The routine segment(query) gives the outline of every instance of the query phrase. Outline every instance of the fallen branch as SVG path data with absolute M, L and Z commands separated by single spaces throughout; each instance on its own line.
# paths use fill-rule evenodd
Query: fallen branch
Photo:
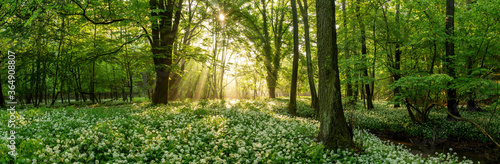
M 495 141 L 493 137 L 486 132 L 483 128 L 474 122 L 470 120 L 460 117 L 458 117 L 454 115 L 445 109 L 443 108 L 446 112 L 449 115 L 458 120 L 462 120 L 470 123 L 474 126 L 490 139 L 491 141 L 495 143 L 498 148 L 500 148 L 500 144 Z

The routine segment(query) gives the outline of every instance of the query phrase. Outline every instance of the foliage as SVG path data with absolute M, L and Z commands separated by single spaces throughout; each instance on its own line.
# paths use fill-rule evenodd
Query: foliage
M 397 87 L 401 88 L 401 92 L 394 98 L 398 103 L 402 103 L 406 104 L 411 120 L 416 123 L 422 123 L 427 121 L 429 113 L 434 106 L 442 100 L 444 91 L 448 88 L 448 85 L 453 78 L 449 77 L 448 75 L 442 74 L 432 74 L 434 75 L 414 76 L 406 76 L 400 79 L 391 86 L 395 88 Z M 416 115 L 413 114 L 413 110 L 414 111 Z
M 442 139 L 448 139 L 452 138 L 486 142 L 490 140 L 469 123 L 465 122 L 446 121 L 446 113 L 440 109 L 431 113 L 430 113 L 428 122 L 420 124 L 411 123 L 409 118 L 408 118 L 406 109 L 396 108 L 392 108 L 383 101 L 381 101 L 375 104 L 375 109 L 370 111 L 365 111 L 352 109 L 346 111 L 347 115 L 352 114 L 355 119 L 356 117 L 356 126 L 365 129 L 370 129 L 380 131 L 391 131 L 391 132 L 407 134 L 411 136 L 422 137 L 428 139 L 433 139 L 434 137 Z M 467 118 L 477 123 L 481 126 L 497 140 L 500 139 L 500 120 L 494 119 L 500 115 L 500 111 L 496 111 L 496 113 L 484 112 L 479 112 L 461 111 L 462 117 Z
M 16 130 L 19 135 L 16 141 L 23 145 L 36 145 L 43 144 L 43 146 L 32 146 L 31 150 L 19 149 L 18 163 L 48 163 L 52 162 L 65 163 L 71 162 L 82 163 L 104 163 L 108 162 L 127 163 L 186 163 L 190 162 L 209 163 L 281 163 L 285 162 L 302 163 L 377 163 L 381 162 L 410 163 L 417 161 L 421 163 L 460 163 L 457 156 L 446 154 L 441 154 L 436 157 L 423 157 L 412 154 L 402 146 L 382 141 L 373 135 L 361 130 L 355 129 L 355 141 L 359 143 L 362 139 L 365 152 L 359 155 L 348 150 L 324 150 L 322 144 L 314 142 L 317 131 L 319 125 L 317 121 L 297 117 L 293 118 L 275 112 L 277 108 L 287 103 L 278 101 L 259 100 L 253 101 L 232 101 L 207 101 L 198 103 L 180 102 L 174 102 L 167 106 L 151 106 L 147 103 L 111 107 L 81 108 L 69 107 L 56 109 L 38 108 L 24 110 L 20 112 L 22 118 Z M 5 142 L 5 136 L 1 136 L 0 142 Z M 1 110 L 2 117 L 9 113 Z M 0 149 L 0 154 L 5 153 L 5 149 Z M 1 125 L 2 130 L 7 128 Z M 462 162 L 471 163 L 467 160 Z M 204 107 L 199 104 L 204 103 Z

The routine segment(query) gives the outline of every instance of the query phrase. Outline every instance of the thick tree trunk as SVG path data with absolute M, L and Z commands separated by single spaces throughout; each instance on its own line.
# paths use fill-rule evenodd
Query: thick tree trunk
M 319 0 L 316 2 L 317 22 L 318 51 L 319 67 L 319 105 L 320 115 L 319 119 L 320 125 L 320 131 L 318 136 L 318 140 L 324 143 L 326 148 L 333 150 L 344 147 L 348 147 L 353 145 L 353 135 L 346 122 L 341 101 L 341 92 L 338 65 L 338 53 L 335 23 L 335 10 L 334 1 L 330 0 Z
M 453 33 L 454 25 L 454 0 L 447 0 L 446 3 L 446 33 L 449 37 L 446 41 L 446 63 L 447 71 L 448 75 L 454 78 L 455 78 L 455 70 L 454 68 L 455 66 L 453 58 L 455 57 L 454 53 Z M 460 117 L 458 109 L 458 104 L 456 98 L 456 89 L 452 88 L 448 88 L 450 89 L 447 89 L 447 105 L 449 113 L 450 113 L 458 117 Z M 448 115 L 446 120 L 455 120 L 452 116 Z
M 292 9 L 293 25 L 293 61 L 292 76 L 290 94 L 290 98 L 288 107 L 289 111 L 289 112 L 292 116 L 296 116 L 296 112 L 297 108 L 296 103 L 297 82 L 298 64 L 299 47 L 298 46 L 299 39 L 298 38 L 298 20 L 296 4 L 295 0 L 291 0 Z
M 163 11 L 157 13 L 155 12 L 151 12 L 151 16 L 156 18 L 159 16 L 163 18 L 161 20 L 151 19 L 152 29 L 152 40 L 150 40 L 152 46 L 151 50 L 154 56 L 153 59 L 155 67 L 156 77 L 156 84 L 153 97 L 152 104 L 168 104 L 169 80 L 170 71 L 170 67 L 172 63 L 172 58 L 173 46 L 178 29 L 182 7 L 182 0 L 179 0 L 177 4 L 172 1 L 165 2 L 162 0 L 159 1 L 155 0 L 150 0 L 150 8 L 153 10 L 158 9 L 162 9 Z
M 268 28 L 268 21 L 267 12 L 265 11 L 263 13 L 262 11 L 263 26 L 263 30 L 264 36 L 263 41 L 264 45 L 263 47 L 265 59 L 264 62 L 266 68 L 267 74 L 266 80 L 269 92 L 268 91 L 269 97 L 270 98 L 275 98 L 275 89 L 276 91 L 278 73 L 277 73 L 279 66 L 280 56 L 277 56 L 278 53 L 273 55 Z M 261 0 L 262 4 L 267 4 L 265 0 Z M 266 10 L 267 5 L 265 5 L 262 7 Z M 278 43 L 282 40 L 277 39 Z

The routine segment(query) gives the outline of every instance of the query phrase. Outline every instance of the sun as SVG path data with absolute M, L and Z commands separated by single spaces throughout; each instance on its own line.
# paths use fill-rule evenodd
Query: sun
M 219 19 L 222 21 L 224 21 L 225 17 L 224 14 L 221 13 L 219 16 Z

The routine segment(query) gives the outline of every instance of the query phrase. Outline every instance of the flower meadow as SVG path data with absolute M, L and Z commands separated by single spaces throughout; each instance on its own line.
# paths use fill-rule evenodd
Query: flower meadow
M 384 141 L 365 131 L 354 129 L 354 141 L 363 147 L 364 152 L 354 153 L 349 150 L 325 150 L 322 144 L 315 141 L 319 126 L 318 122 L 309 118 L 292 117 L 282 112 L 287 103 L 271 100 L 212 100 L 214 101 L 184 102 L 174 102 L 167 106 L 153 106 L 147 103 L 140 103 L 109 107 L 104 106 L 76 108 L 71 106 L 57 109 L 37 108 L 19 111 L 20 120 L 16 128 L 18 153 L 14 163 L 175 163 L 338 163 L 473 163 L 460 157 L 450 153 L 424 157 L 413 154 L 403 146 Z M 14 159 L 7 154 L 9 150 L 6 146 L 8 113 L 1 110 L 0 115 L 2 119 L 0 126 L 3 135 L 0 139 L 0 163 L 11 163 Z

